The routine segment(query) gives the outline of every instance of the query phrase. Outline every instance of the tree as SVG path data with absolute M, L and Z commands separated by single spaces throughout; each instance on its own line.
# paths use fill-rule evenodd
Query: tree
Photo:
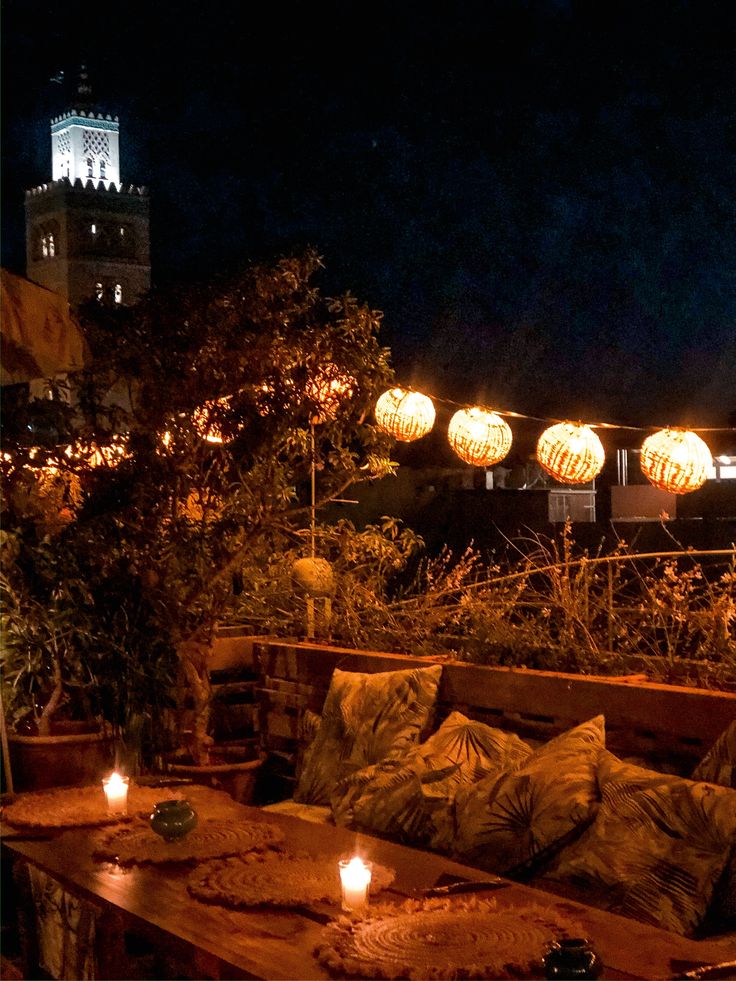
M 215 626 L 232 599 L 232 584 L 247 555 L 293 543 L 296 532 L 310 522 L 313 449 L 317 474 L 317 507 L 342 494 L 352 483 L 388 472 L 388 438 L 369 421 L 376 397 L 392 382 L 388 351 L 377 342 L 381 315 L 351 297 L 325 298 L 314 284 L 321 260 L 312 250 L 303 255 L 249 268 L 234 279 L 153 295 L 133 309 L 108 308 L 93 304 L 83 311 L 83 323 L 93 353 L 90 365 L 75 383 L 75 410 L 60 408 L 54 427 L 45 422 L 47 444 L 31 452 L 23 435 L 5 445 L 5 529 L 21 543 L 16 564 L 33 592 L 33 546 L 51 537 L 90 589 L 101 639 L 130 657 L 137 651 L 175 649 L 194 703 L 191 749 L 196 763 L 207 762 L 209 692 L 206 653 Z M 74 484 L 62 521 L 49 532 L 19 488 L 38 481 L 51 467 Z M 36 413 L 49 407 L 30 404 L 27 421 L 14 419 L 16 434 L 28 433 Z M 131 705 L 117 712 L 122 726 L 130 722 Z

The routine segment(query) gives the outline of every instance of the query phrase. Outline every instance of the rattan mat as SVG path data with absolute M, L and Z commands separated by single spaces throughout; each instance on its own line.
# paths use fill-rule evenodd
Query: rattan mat
M 128 790 L 128 816 L 111 816 L 107 813 L 105 796 L 101 782 L 97 785 L 75 788 L 63 788 L 22 794 L 19 798 L 3 808 L 2 818 L 14 827 L 51 829 L 126 823 L 136 819 L 147 821 L 156 803 L 168 799 L 188 799 L 201 817 L 224 818 L 238 814 L 239 805 L 225 793 L 201 785 L 188 785 L 181 787 L 143 787 L 132 784 Z
M 282 830 L 274 824 L 244 820 L 215 820 L 201 820 L 196 827 L 180 841 L 166 842 L 147 825 L 120 829 L 108 834 L 95 850 L 95 858 L 123 865 L 153 863 L 198 861 L 251 852 L 260 852 L 280 847 L 284 837 Z
M 233 908 L 263 905 L 300 906 L 323 902 L 341 903 L 341 890 L 338 866 L 338 856 L 317 858 L 306 855 L 265 855 L 263 861 L 247 863 L 238 858 L 212 863 L 199 869 L 190 877 L 189 890 L 192 895 L 201 900 Z M 395 871 L 374 863 L 370 890 L 372 895 L 390 886 L 395 877 Z
M 553 908 L 532 904 L 499 908 L 494 899 L 452 897 L 405 902 L 400 906 L 371 907 L 360 919 L 342 917 L 325 927 L 322 941 L 315 951 L 316 958 L 336 976 L 383 979 L 453 979 L 463 978 L 494 979 L 543 977 L 542 958 L 546 942 L 566 936 L 584 936 L 581 925 Z

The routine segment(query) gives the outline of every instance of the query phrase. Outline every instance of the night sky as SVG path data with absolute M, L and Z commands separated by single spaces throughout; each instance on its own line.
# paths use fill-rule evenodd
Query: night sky
M 349 291 L 384 313 L 383 342 L 390 346 L 400 379 L 466 405 L 477 400 L 530 414 L 638 424 L 736 425 L 736 5 L 730 0 L 587 0 L 480 0 L 441 4 L 406 2 L 186 2 L 109 5 L 4 0 L 2 7 L 3 265 L 24 272 L 23 189 L 51 178 L 49 117 L 72 105 L 64 86 L 48 81 L 62 69 L 71 78 L 84 60 L 100 107 L 121 116 L 122 180 L 151 187 L 153 278 L 158 283 L 205 279 L 214 272 L 314 246 L 325 259 L 324 291 Z

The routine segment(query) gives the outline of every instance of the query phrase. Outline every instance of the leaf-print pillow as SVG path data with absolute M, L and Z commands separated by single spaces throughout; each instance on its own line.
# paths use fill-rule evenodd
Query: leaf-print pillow
M 549 854 L 592 818 L 599 800 L 596 773 L 598 756 L 605 746 L 605 719 L 600 715 L 554 738 L 531 754 L 518 769 L 489 775 L 470 787 L 460 787 L 455 798 L 455 856 L 493 872 L 510 873 L 529 862 L 540 853 Z
M 692 780 L 709 782 L 736 789 L 736 718 L 721 734 L 709 751 L 695 768 L 692 775 Z
M 442 669 L 441 665 L 388 672 L 370 673 L 349 672 L 338 669 L 334 671 L 324 705 L 319 729 L 302 768 L 294 799 L 302 803 L 329 804 L 331 793 L 337 781 L 357 770 L 390 757 L 399 757 L 418 742 L 430 724 L 438 692 Z
M 736 845 L 736 791 L 627 764 L 607 752 L 600 757 L 599 773 L 602 801 L 594 822 L 576 843 L 563 850 L 547 877 L 573 883 L 594 892 L 596 904 L 618 913 L 682 934 L 691 935 L 703 921 L 715 887 Z
M 453 712 L 430 738 L 398 760 L 389 760 L 356 772 L 340 781 L 332 795 L 331 802 L 336 823 L 382 834 L 410 844 L 425 845 L 438 850 L 451 850 L 454 835 L 452 803 L 459 786 L 476 782 L 488 773 L 519 767 L 531 752 L 531 748 L 516 735 L 470 719 L 459 712 Z

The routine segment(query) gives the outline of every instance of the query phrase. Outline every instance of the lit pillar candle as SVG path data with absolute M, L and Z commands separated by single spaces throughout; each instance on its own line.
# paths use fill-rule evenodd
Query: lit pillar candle
M 115 771 L 107 778 L 103 780 L 103 787 L 106 798 L 108 813 L 112 815 L 127 815 L 127 802 L 129 778 L 121 775 Z
M 370 863 L 365 863 L 357 856 L 349 860 L 345 859 L 339 861 L 339 868 L 342 891 L 342 908 L 349 911 L 358 910 L 366 906 L 368 901 L 368 890 L 370 885 L 372 872 Z

